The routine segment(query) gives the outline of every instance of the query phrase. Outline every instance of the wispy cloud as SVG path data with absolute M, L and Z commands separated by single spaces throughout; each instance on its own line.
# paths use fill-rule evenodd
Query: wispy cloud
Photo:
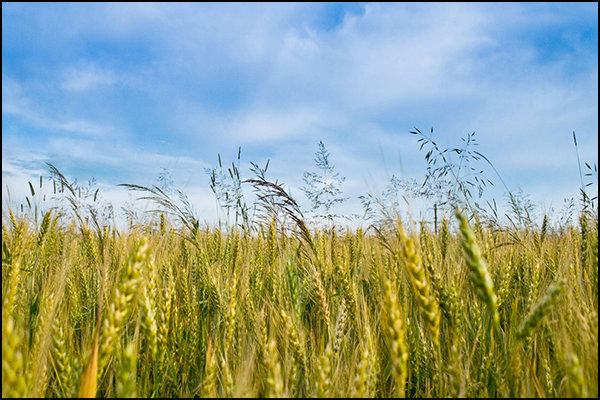
M 59 132 L 83 136 L 100 138 L 105 137 L 114 132 L 114 128 L 101 123 L 81 119 L 67 115 L 51 115 L 51 109 L 45 104 L 41 104 L 31 98 L 35 96 L 35 92 L 29 94 L 17 80 L 3 76 L 2 85 L 2 114 L 8 116 L 17 118 L 26 124 L 52 132 Z
M 83 64 L 69 69 L 65 71 L 62 86 L 65 90 L 75 92 L 81 92 L 95 89 L 99 87 L 113 85 L 116 81 L 115 75 L 112 71 L 101 68 L 92 63 L 85 63 Z

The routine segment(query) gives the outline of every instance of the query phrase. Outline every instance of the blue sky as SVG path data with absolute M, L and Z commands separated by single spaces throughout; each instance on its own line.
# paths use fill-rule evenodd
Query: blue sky
M 314 169 L 312 161 L 320 139 L 324 141 L 337 171 L 347 178 L 342 189 L 350 199 L 340 212 L 360 212 L 357 195 L 382 190 L 390 174 L 422 179 L 426 167 L 414 136 L 407 133 L 415 127 L 427 132 L 432 126 L 440 144 L 457 147 L 460 138 L 475 130 L 482 151 L 494 164 L 512 191 L 520 188 L 544 208 L 561 206 L 564 198 L 578 196 L 579 178 L 571 131 L 577 132 L 582 162 L 595 163 L 598 157 L 598 11 L 597 3 L 423 4 L 321 4 L 34 4 L 2 3 L 2 160 L 3 204 L 7 185 L 15 199 L 29 190 L 26 181 L 47 174 L 44 162 L 51 162 L 71 178 L 98 180 L 106 197 L 120 203 L 130 196 L 117 183 L 153 184 L 164 167 L 170 171 L 176 184 L 191 197 L 202 218 L 214 212 L 214 203 L 204 168 L 215 166 L 218 152 L 226 163 L 232 162 L 242 146 L 242 172 L 249 176 L 249 162 L 270 162 L 270 176 L 286 183 L 300 200 L 307 201 L 299 190 L 303 171 Z

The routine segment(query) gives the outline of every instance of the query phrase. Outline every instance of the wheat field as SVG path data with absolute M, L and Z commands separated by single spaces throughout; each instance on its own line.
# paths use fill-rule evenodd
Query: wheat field
M 6 2 L 2 11 L 2 398 L 598 398 L 598 2 L 224 2 Z
M 458 209 L 441 219 L 436 231 L 430 226 L 394 218 L 367 229 L 308 229 L 299 215 L 289 212 L 287 224 L 274 217 L 255 230 L 182 227 L 164 213 L 153 223 L 120 232 L 112 226 L 95 227 L 48 210 L 37 222 L 30 214 L 7 212 L 2 227 L 2 397 L 133 397 L 598 397 L 598 213 L 582 213 L 578 224 L 551 230 L 547 224 L 522 229 L 490 227 Z

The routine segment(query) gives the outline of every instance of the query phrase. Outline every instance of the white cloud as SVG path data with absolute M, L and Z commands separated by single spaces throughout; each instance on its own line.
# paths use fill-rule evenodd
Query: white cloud
M 51 115 L 50 109 L 55 107 L 55 105 L 50 106 L 34 100 L 35 96 L 33 89 L 29 90 L 16 80 L 3 75 L 2 84 L 2 114 L 4 115 L 17 117 L 27 123 L 38 128 L 81 136 L 100 138 L 105 138 L 115 134 L 115 128 L 96 122 L 69 116 Z
M 116 76 L 111 70 L 103 69 L 91 62 L 87 62 L 75 67 L 72 67 L 65 71 L 62 86 L 65 90 L 73 92 L 82 92 L 92 90 L 104 86 L 110 86 L 116 83 Z

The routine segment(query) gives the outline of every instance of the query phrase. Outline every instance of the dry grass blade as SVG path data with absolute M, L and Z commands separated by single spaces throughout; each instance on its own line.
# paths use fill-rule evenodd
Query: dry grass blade
M 87 365 L 82 375 L 80 384 L 78 392 L 78 397 L 85 398 L 95 398 L 96 396 L 97 379 L 98 371 L 98 336 L 96 333 L 94 340 L 90 357 Z

